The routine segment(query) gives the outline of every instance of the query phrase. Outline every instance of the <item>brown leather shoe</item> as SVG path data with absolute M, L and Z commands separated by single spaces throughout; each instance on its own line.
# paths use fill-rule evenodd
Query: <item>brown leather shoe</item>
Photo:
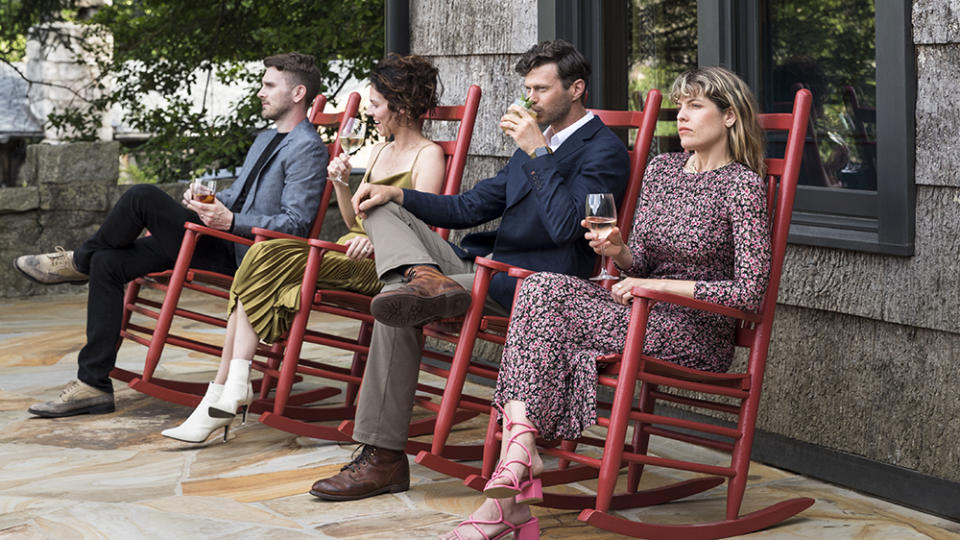
M 361 499 L 385 493 L 395 493 L 409 490 L 409 464 L 404 452 L 380 448 L 364 444 L 359 454 L 353 461 L 342 468 L 340 473 L 332 477 L 315 482 L 309 493 L 323 500 L 344 501 Z
M 376 320 L 387 325 L 397 327 L 419 326 L 435 320 L 462 316 L 470 306 L 471 294 L 455 281 L 444 275 L 432 266 L 421 265 L 409 268 L 403 275 L 408 282 L 400 288 L 378 294 L 371 302 L 370 310 Z

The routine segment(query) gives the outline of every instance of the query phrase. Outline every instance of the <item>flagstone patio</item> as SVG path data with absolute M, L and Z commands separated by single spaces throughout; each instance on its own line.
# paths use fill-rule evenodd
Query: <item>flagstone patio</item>
M 253 538 L 414 539 L 431 538 L 451 528 L 482 501 L 482 496 L 454 480 L 411 462 L 411 490 L 356 502 L 328 503 L 306 494 L 313 480 L 335 473 L 350 457 L 353 446 L 294 436 L 259 424 L 253 415 L 244 426 L 236 419 L 227 442 L 214 435 L 206 444 L 192 445 L 161 437 L 160 430 L 178 423 L 190 412 L 186 407 L 166 403 L 117 384 L 117 410 L 114 414 L 56 419 L 33 418 L 25 410 L 34 401 L 53 399 L 64 384 L 75 377 L 77 352 L 84 340 L 85 295 L 80 287 L 73 295 L 0 300 L 0 538 Z M 747 512 L 780 500 L 804 495 L 818 500 L 812 508 L 774 528 L 748 536 L 757 539 L 883 539 L 960 538 L 960 524 L 766 466 L 754 462 L 743 510 Z M 621 512 L 628 517 L 674 523 L 722 518 L 725 492 L 722 486 L 688 499 L 659 507 Z M 544 538 L 606 539 L 620 537 L 577 522 L 578 512 L 536 508 Z M 215 368 L 214 358 L 168 346 L 158 375 L 209 380 Z M 128 342 L 121 348 L 119 366 L 139 370 L 146 348 Z M 656 486 L 690 474 L 650 469 L 642 486 Z M 482 439 L 485 420 L 477 418 L 454 434 L 459 440 Z M 675 455 L 692 451 L 677 444 L 654 439 L 653 453 Z M 351 324 L 317 317 L 311 322 L 333 332 L 350 330 Z M 342 352 L 307 347 L 305 355 L 349 360 Z M 217 340 L 218 336 L 188 326 L 185 331 Z M 584 481 L 570 488 L 590 493 L 594 484 Z M 697 449 L 703 456 L 720 461 L 723 455 Z

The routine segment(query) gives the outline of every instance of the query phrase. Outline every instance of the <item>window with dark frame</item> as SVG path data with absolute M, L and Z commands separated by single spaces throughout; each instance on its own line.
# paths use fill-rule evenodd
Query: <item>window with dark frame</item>
M 600 70 L 595 62 L 596 88 L 616 88 L 624 73 L 610 62 L 609 51 L 626 50 L 627 96 L 631 108 L 637 108 L 637 97 L 653 86 L 665 91 L 681 66 L 676 58 L 689 58 L 694 50 L 698 65 L 722 65 L 739 73 L 756 90 L 763 110 L 772 111 L 784 107 L 794 87 L 806 87 L 819 94 L 801 180 L 796 199 L 790 242 L 794 243 L 906 256 L 914 253 L 915 206 L 914 169 L 914 118 L 916 75 L 911 29 L 911 2 L 907 0 L 876 1 L 872 0 L 630 0 L 624 3 L 629 14 L 625 22 L 620 9 L 597 8 L 582 0 L 540 0 L 541 39 L 570 38 L 589 58 L 601 60 Z M 601 95 L 591 106 L 618 108 L 609 96 Z M 668 122 L 658 128 L 658 138 L 668 140 L 670 127 Z M 610 29 L 625 25 L 621 38 L 609 39 Z M 561 23 L 575 13 L 576 25 Z

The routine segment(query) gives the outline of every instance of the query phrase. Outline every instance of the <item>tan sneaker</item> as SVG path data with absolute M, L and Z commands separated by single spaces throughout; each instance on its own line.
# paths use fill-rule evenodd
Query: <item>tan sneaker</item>
M 72 283 L 82 284 L 89 280 L 88 275 L 77 270 L 73 261 L 73 251 L 67 251 L 56 245 L 56 252 L 36 255 L 27 255 L 19 257 L 14 261 L 14 267 L 31 280 L 43 284 Z
M 84 414 L 103 414 L 115 412 L 115 407 L 113 394 L 99 390 L 79 380 L 75 380 L 68 384 L 56 399 L 45 403 L 37 403 L 28 408 L 29 413 L 43 417 L 63 417 Z

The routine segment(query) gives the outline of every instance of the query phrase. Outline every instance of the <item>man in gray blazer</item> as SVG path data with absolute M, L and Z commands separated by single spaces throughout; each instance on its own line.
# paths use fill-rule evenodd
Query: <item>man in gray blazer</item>
M 257 95 L 262 103 L 262 117 L 274 121 L 277 127 L 260 133 L 249 150 L 238 179 L 209 204 L 194 201 L 189 188 L 180 203 L 152 185 L 138 185 L 126 191 L 109 213 L 96 233 L 75 250 L 19 257 L 14 264 L 27 278 L 40 283 L 89 282 L 87 321 L 87 342 L 78 355 L 78 379 L 69 383 L 56 400 L 32 405 L 27 412 L 44 417 L 60 417 L 86 413 L 97 414 L 114 412 L 113 390 L 109 375 L 115 364 L 122 315 L 124 287 L 128 280 L 174 267 L 187 221 L 249 237 L 254 226 L 302 236 L 307 233 L 315 216 L 326 175 L 328 156 L 326 146 L 306 118 L 307 107 L 319 89 L 319 72 L 312 57 L 294 52 L 267 57 L 261 88 Z M 199 240 L 192 262 L 194 267 L 233 275 L 246 251 L 246 247 L 206 235 Z M 139 237 L 145 229 L 152 235 Z

